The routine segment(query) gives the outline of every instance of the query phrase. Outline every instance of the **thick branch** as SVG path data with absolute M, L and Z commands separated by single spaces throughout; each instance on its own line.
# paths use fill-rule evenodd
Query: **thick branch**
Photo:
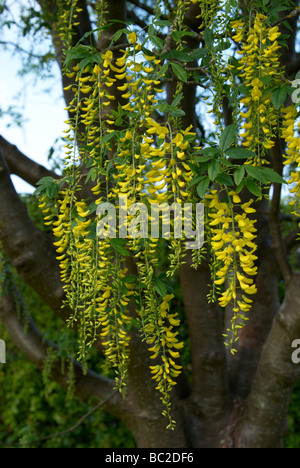
M 0 318 L 14 343 L 27 359 L 40 369 L 42 369 L 46 358 L 48 348 L 57 349 L 57 346 L 49 341 L 44 339 L 43 335 L 37 328 L 32 320 L 26 317 L 25 322 L 23 316 L 23 303 L 16 304 L 16 291 L 11 291 L 3 296 L 0 305 Z M 74 360 L 75 395 L 82 400 L 87 400 L 91 397 L 95 397 L 101 400 L 113 391 L 114 382 L 89 370 L 84 374 L 81 364 Z M 62 373 L 62 367 L 59 359 L 53 363 L 51 370 L 51 377 L 64 388 L 68 388 L 68 377 L 66 373 Z M 106 409 L 113 412 L 122 404 L 122 399 L 119 394 L 115 396 L 107 402 Z
M 191 267 L 192 262 L 190 252 L 186 258 L 186 264 L 180 268 L 180 282 L 182 289 L 185 308 L 189 329 L 189 334 L 191 342 L 191 354 L 193 374 L 192 393 L 190 400 L 192 413 L 200 413 L 208 417 L 212 420 L 222 417 L 227 403 L 227 387 L 226 360 L 222 334 L 222 322 L 219 308 L 214 304 L 208 304 L 207 297 L 209 291 L 210 273 L 208 264 L 204 262 L 197 271 Z M 195 129 L 198 125 L 195 111 L 196 95 L 196 85 L 183 84 L 183 98 L 181 107 L 185 114 L 181 120 L 181 124 L 184 129 L 192 124 Z M 193 30 L 199 30 L 201 22 L 197 5 L 191 5 L 184 18 L 184 24 Z M 199 48 L 199 38 L 187 36 L 185 40 L 187 46 L 191 49 Z M 168 102 L 172 102 L 176 89 L 176 80 L 168 85 Z
M 286 73 L 287 71 L 288 76 L 296 74 L 300 69 L 300 55 L 298 55 L 296 59 L 288 64 L 287 63 L 286 69 Z
M 295 384 L 300 376 L 300 367 L 292 362 L 292 341 L 300 337 L 300 298 L 299 294 L 300 282 L 300 276 L 294 276 L 288 285 L 285 299 L 275 319 L 271 330 L 263 350 L 262 354 L 247 403 L 244 415 L 236 434 L 237 446 L 251 448 L 277 448 L 282 446 L 282 440 L 289 400 Z M 277 428 L 282 428 L 281 433 Z
M 10 171 L 10 173 L 18 176 L 25 181 L 35 187 L 36 187 L 39 180 L 44 177 L 51 177 L 56 179 L 60 178 L 56 173 L 47 169 L 43 166 L 37 163 L 26 156 L 14 145 L 10 143 L 4 138 L 0 134 L 0 147 L 5 157 L 6 162 Z
M 143 3 L 142 3 L 138 0 L 130 0 L 129 3 L 131 3 L 137 7 L 143 10 L 149 14 L 151 15 L 155 15 L 154 9 L 151 7 Z
M 17 194 L 10 178 L 10 174 L 5 160 L 0 150 L 0 218 L 1 222 L 0 229 L 0 241 L 2 242 L 4 250 L 9 260 L 16 269 L 25 282 L 30 285 L 51 308 L 63 318 L 66 318 L 71 313 L 66 308 L 62 310 L 61 308 L 64 297 L 60 275 L 59 263 L 56 259 L 56 253 L 51 238 L 41 231 L 34 225 L 29 217 L 25 206 L 21 201 Z
M 281 184 L 277 183 L 273 183 L 273 193 L 270 210 L 269 217 L 269 223 L 273 246 L 276 258 L 280 269 L 286 283 L 288 283 L 291 277 L 292 273 L 291 267 L 288 261 L 287 255 L 286 255 L 284 243 L 282 238 L 280 221 L 279 216 L 280 211 L 281 189 Z M 274 169 L 278 174 L 282 176 L 283 169 L 282 154 L 281 145 L 278 137 L 275 142 L 275 145 L 272 151 L 273 155 L 273 161 Z
M 53 43 L 55 50 L 55 55 L 60 71 L 62 72 L 64 67 L 64 50 L 65 46 L 59 32 L 60 28 L 58 21 L 57 0 L 37 0 L 45 18 L 50 28 Z M 88 12 L 86 0 L 78 0 L 77 5 L 79 11 L 77 11 L 76 24 L 73 28 L 72 45 L 74 46 L 81 40 L 83 45 L 90 45 L 95 42 L 93 36 L 88 37 L 82 40 L 84 34 L 92 31 L 92 26 Z M 68 108 L 74 97 L 74 92 L 70 89 L 64 89 L 69 87 L 69 85 L 74 84 L 73 78 L 68 78 L 66 74 L 62 73 L 62 81 L 64 97 Z
M 226 360 L 222 334 L 222 320 L 220 311 L 216 304 L 209 304 L 207 301 L 207 296 L 209 292 L 210 274 L 209 266 L 204 262 L 196 271 L 190 267 L 191 259 L 187 258 L 187 263 L 181 267 L 180 274 L 180 279 L 182 288 L 185 307 L 189 328 L 189 334 L 191 342 L 191 352 L 193 375 L 193 388 L 191 400 L 201 412 L 210 418 L 219 417 L 223 412 L 227 403 L 227 389 Z
M 292 231 L 285 237 L 284 242 L 286 251 L 289 252 L 297 245 L 299 244 L 300 240 L 300 226 Z
M 240 331 L 239 336 L 239 340 L 236 344 L 238 352 L 233 356 L 228 356 L 228 368 L 231 393 L 235 397 L 244 399 L 248 396 L 261 354 L 262 349 L 271 327 L 274 317 L 278 311 L 280 306 L 278 294 L 278 287 L 279 275 L 278 266 L 271 247 L 265 244 L 264 246 L 264 254 L 259 256 L 258 271 L 256 279 L 257 293 L 254 298 L 254 303 L 248 316 L 248 320 Z
M 261 351 L 271 327 L 273 319 L 279 308 L 278 290 L 279 270 L 272 246 L 268 220 L 268 201 L 264 197 L 261 201 L 256 201 L 254 207 L 256 211 L 253 215 L 248 215 L 255 220 L 255 227 L 257 230 L 257 235 L 256 239 L 257 249 L 256 253 L 257 259 L 256 264 L 258 271 L 255 281 L 257 289 L 257 294 L 251 298 L 254 302 L 243 328 L 239 330 L 239 339 L 235 346 L 238 352 L 233 355 L 228 351 L 228 369 L 231 393 L 235 397 L 242 398 L 246 398 L 250 390 L 253 377 L 260 357 Z M 231 322 L 233 313 L 232 309 L 232 305 L 226 308 L 224 330 L 231 328 Z M 247 202 L 253 195 L 245 189 L 239 194 L 243 202 Z

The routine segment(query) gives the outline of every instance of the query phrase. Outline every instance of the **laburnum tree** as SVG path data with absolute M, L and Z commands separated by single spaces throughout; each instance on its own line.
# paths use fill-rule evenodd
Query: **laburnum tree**
M 50 350 L 56 350 L 51 362 L 51 378 L 68 388 L 70 373 L 62 370 L 59 346 L 46 339 L 26 313 L 10 272 L 12 267 L 62 321 L 63 327 L 73 329 L 77 339 L 76 354 L 69 357 L 75 395 L 85 401 L 92 397 L 105 402 L 104 409 L 121 419 L 132 433 L 138 447 L 167 448 L 282 448 L 290 397 L 300 374 L 300 366 L 292 360 L 293 344 L 300 336 L 300 278 L 295 254 L 299 240 L 300 146 L 296 81 L 300 65 L 297 43 L 298 2 L 279 0 L 170 1 L 114 0 L 35 0 L 31 7 L 31 17 L 38 18 L 40 30 L 52 40 L 52 52 L 59 66 L 68 116 L 64 137 L 64 166 L 60 175 L 40 166 L 24 155 L 2 136 L 0 142 L 0 204 L 3 283 L 0 318 L 12 339 L 28 359 L 42 370 Z M 141 236 L 141 210 L 163 203 L 181 208 L 203 203 L 204 246 L 188 250 L 186 240 L 170 232 L 169 239 Z M 116 207 L 116 220 L 121 218 L 120 200 L 127 204 L 128 219 L 119 231 L 135 226 L 131 235 L 99 236 L 97 210 L 104 202 Z M 44 223 L 43 229 L 35 225 L 11 182 L 12 173 L 35 186 Z M 104 357 L 113 374 L 105 375 L 88 361 L 91 348 Z M 196 223 L 195 212 L 185 213 Z

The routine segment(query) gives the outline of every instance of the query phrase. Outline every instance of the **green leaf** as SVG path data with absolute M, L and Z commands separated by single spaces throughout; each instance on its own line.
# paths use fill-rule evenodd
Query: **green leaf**
M 114 164 L 114 160 L 112 159 L 110 160 L 109 161 L 106 167 L 106 174 L 110 174 L 109 173 L 112 168 Z
M 262 183 L 266 183 L 266 180 L 264 176 L 260 171 L 258 167 L 249 166 L 245 166 L 245 168 L 247 172 L 252 178 L 257 180 Z
M 51 199 L 52 198 L 56 198 L 59 192 L 59 188 L 57 183 L 52 183 L 47 186 L 46 192 L 47 196 Z
M 125 284 L 132 284 L 136 283 L 137 279 L 137 276 L 135 275 L 129 275 L 127 276 L 126 276 L 123 280 Z
M 168 291 L 166 283 L 165 283 L 161 280 L 157 278 L 154 278 L 153 283 L 154 287 L 156 291 L 161 297 L 165 297 L 167 295 Z
M 239 148 L 230 148 L 225 151 L 226 155 L 233 159 L 245 159 L 250 158 L 256 156 L 256 155 L 253 151 L 245 149 Z
M 117 131 L 115 131 L 110 133 L 109 133 L 104 136 L 101 140 L 101 144 L 103 144 L 112 139 L 117 133 Z
M 190 52 L 189 55 L 190 60 L 188 61 L 198 60 L 207 56 L 208 54 L 208 50 L 204 48 L 200 48 L 202 49 L 197 49 Z
M 197 192 L 200 198 L 203 199 L 206 192 L 210 184 L 210 179 L 207 177 L 201 181 L 198 185 L 197 188 Z
M 218 148 L 214 147 L 209 147 L 205 148 L 201 150 L 201 154 L 209 155 L 213 155 L 213 156 L 217 154 L 220 154 L 220 150 Z
M 270 168 L 259 168 L 261 174 L 265 179 L 266 183 L 271 183 L 271 182 L 275 183 L 286 184 L 286 182 L 277 172 Z
M 130 254 L 124 246 L 124 245 L 126 242 L 125 240 L 116 238 L 117 239 L 110 239 L 111 244 L 115 251 L 121 255 L 126 257 L 130 256 Z
M 220 184 L 227 186 L 232 186 L 234 185 L 232 177 L 228 174 L 226 173 L 222 173 L 217 176 L 216 181 Z
M 164 41 L 160 38 L 154 35 L 150 35 L 149 38 L 155 47 L 159 50 L 161 50 L 162 49 L 164 45 Z
M 231 42 L 229 41 L 221 41 L 216 47 L 215 49 L 218 53 L 218 51 L 222 51 L 221 52 L 230 48 L 231 46 Z
M 196 34 L 194 32 L 183 30 L 185 31 L 180 31 L 176 30 L 172 32 L 172 38 L 177 42 L 181 41 L 182 37 L 184 36 L 188 36 L 195 37 Z
M 198 157 L 193 161 L 195 162 L 204 163 L 212 160 L 212 156 L 208 155 L 206 156 L 202 156 Z
M 180 103 L 183 96 L 183 93 L 179 93 L 174 99 L 171 105 L 171 107 L 172 107 L 176 108 Z
M 51 198 L 55 198 L 58 195 L 59 191 L 59 186 L 57 181 L 51 177 L 44 177 L 38 182 L 37 183 L 38 186 L 34 193 L 35 194 L 37 195 L 41 193 L 41 192 L 45 192 L 47 196 L 51 199 Z
M 157 79 L 159 79 L 165 75 L 167 73 L 169 65 L 167 62 L 160 70 L 157 75 Z
M 155 30 L 154 23 L 150 23 L 149 27 L 148 28 L 148 32 L 149 36 L 155 35 Z
M 220 138 L 220 147 L 223 152 L 230 148 L 230 147 L 234 142 L 236 138 L 236 130 L 234 124 L 230 124 L 232 125 L 227 126 L 223 132 Z
M 85 184 L 87 184 L 90 179 L 94 182 L 96 179 L 97 175 L 97 171 L 95 167 L 92 167 L 88 173 L 85 181 Z
M 97 211 L 98 205 L 97 206 L 95 202 L 92 202 L 88 207 L 89 213 L 91 214 Z
M 92 222 L 88 228 L 87 227 L 88 233 L 86 237 L 87 239 L 94 240 L 97 238 L 97 230 L 96 223 L 94 222 Z
M 214 44 L 214 33 L 211 29 L 207 28 L 206 27 L 203 34 L 204 40 L 206 44 L 209 49 L 213 49 L 212 48 Z
M 172 62 L 171 63 L 171 64 L 173 71 L 176 76 L 180 81 L 187 82 L 188 76 L 188 74 L 184 68 L 180 65 L 176 63 Z
M 245 185 L 245 178 L 243 178 L 239 185 L 235 188 L 235 193 L 238 194 L 239 194 L 244 187 Z
M 97 51 L 91 47 L 84 45 L 80 44 L 75 47 L 69 50 L 66 55 L 65 62 L 65 66 L 68 67 L 73 60 L 82 60 L 91 56 L 91 53 L 96 53 Z
M 189 189 L 193 186 L 197 184 L 205 178 L 207 178 L 206 176 L 200 175 L 198 176 L 193 178 L 190 182 L 188 186 L 188 190 Z
M 123 29 L 119 29 L 113 36 L 111 39 L 112 43 L 113 43 L 119 40 L 121 37 L 123 33 Z
M 185 63 L 191 61 L 190 56 L 187 52 L 175 50 L 172 50 L 172 51 L 168 53 L 166 58 L 171 59 L 175 59 L 178 61 Z
M 167 27 L 165 26 L 169 27 L 173 25 L 172 24 L 170 21 L 166 20 L 155 20 L 154 23 L 156 26 L 163 27 Z
M 253 178 L 264 184 L 272 183 L 272 182 L 284 184 L 286 183 L 284 179 L 277 173 L 272 169 L 268 168 L 258 167 L 249 166 L 245 166 L 245 168 L 248 174 Z
M 286 87 L 282 87 L 274 90 L 271 95 L 271 99 L 272 103 L 275 108 L 275 109 L 279 110 L 282 106 L 285 103 L 288 91 Z
M 220 171 L 220 162 L 217 160 L 212 160 L 209 165 L 208 170 L 208 175 L 211 181 L 214 181 L 218 175 Z
M 247 177 L 245 180 L 245 184 L 249 191 L 253 194 L 259 198 L 261 198 L 262 194 L 262 193 L 261 189 L 260 189 L 255 181 L 251 177 Z
M 56 180 L 51 177 L 45 177 L 41 179 L 37 182 L 37 185 L 41 185 L 46 186 L 50 183 L 50 184 L 54 182 Z
M 185 112 L 181 109 L 174 109 L 169 111 L 170 115 L 170 116 L 175 117 L 182 117 L 186 115 Z
M 237 186 L 239 186 L 243 179 L 245 174 L 245 170 L 243 166 L 241 166 L 237 168 L 234 173 L 234 181 Z

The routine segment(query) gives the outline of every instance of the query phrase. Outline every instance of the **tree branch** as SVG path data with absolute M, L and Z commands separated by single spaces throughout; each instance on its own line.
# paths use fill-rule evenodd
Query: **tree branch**
M 269 223 L 273 246 L 276 258 L 280 269 L 286 283 L 288 283 L 292 275 L 292 270 L 287 257 L 283 240 L 282 238 L 280 221 L 279 217 L 281 196 L 281 184 L 277 183 L 273 183 L 273 193 L 269 215 Z M 281 144 L 279 138 L 276 138 L 275 145 L 272 150 L 273 158 L 273 168 L 278 174 L 282 176 L 283 169 L 282 154 Z
M 0 317 L 13 342 L 29 361 L 42 370 L 47 354 L 47 349 L 59 349 L 56 345 L 45 339 L 43 335 L 36 327 L 32 319 L 24 316 L 24 307 L 20 295 L 10 281 L 10 291 L 3 295 L 0 305 Z M 75 396 L 83 400 L 87 400 L 92 397 L 100 399 L 106 398 L 113 390 L 114 382 L 89 370 L 85 373 L 80 363 L 74 360 L 74 371 L 75 387 L 74 392 Z M 58 358 L 53 364 L 51 368 L 51 377 L 64 388 L 68 388 L 68 375 L 62 372 L 60 359 Z M 108 411 L 115 412 L 119 409 L 122 404 L 122 399 L 119 393 L 111 399 L 107 407 Z
M 35 54 L 30 51 L 26 50 L 19 45 L 19 44 L 9 41 L 0 41 L 0 45 L 13 47 L 16 51 L 27 54 L 29 57 L 33 57 L 38 59 L 42 59 L 46 56 L 43 55 Z
M 298 54 L 297 58 L 293 61 L 287 64 L 286 67 L 286 72 L 288 76 L 296 74 L 300 69 L 300 55 Z
M 52 41 L 55 49 L 55 54 L 56 60 L 61 71 L 62 72 L 64 65 L 64 51 L 65 45 L 59 33 L 59 25 L 57 22 L 57 4 L 56 0 L 37 0 L 49 26 L 52 37 Z M 86 0 L 79 0 L 77 4 L 78 8 L 76 22 L 77 24 L 74 28 L 72 38 L 72 45 L 75 46 L 83 38 L 84 34 L 92 31 L 92 26 L 88 12 Z M 65 102 L 68 108 L 74 97 L 73 91 L 70 89 L 64 89 L 75 83 L 74 82 L 73 78 L 68 78 L 65 73 L 62 73 L 62 83 Z M 86 38 L 82 43 L 86 45 L 91 45 L 91 41 L 95 46 L 95 40 L 92 35 Z
M 3 202 L 0 203 L 0 217 L 1 221 L 0 232 L 0 237 L 6 256 L 27 284 L 31 286 L 50 307 L 64 320 L 71 314 L 67 307 L 62 309 L 64 294 L 60 277 L 60 270 L 52 240 L 49 236 L 38 229 L 33 223 L 29 217 L 25 206 L 21 201 L 12 183 L 6 162 L 0 149 L 0 195 Z
M 274 320 L 273 325 L 263 350 L 262 354 L 247 403 L 244 415 L 236 432 L 237 445 L 242 448 L 278 448 L 282 446 L 283 433 L 290 397 L 296 382 L 300 376 L 300 367 L 292 362 L 292 341 L 300 337 L 300 298 L 298 293 L 300 286 L 300 276 L 294 276 L 288 285 L 284 302 Z M 277 428 L 282 428 L 281 433 Z
M 264 197 L 261 201 L 256 201 L 254 206 L 256 213 L 248 216 L 253 216 L 255 220 L 255 226 L 257 230 L 257 236 L 256 240 L 257 248 L 256 254 L 257 258 L 256 265 L 258 271 L 254 281 L 257 289 L 257 293 L 253 298 L 253 304 L 244 326 L 239 332 L 239 339 L 236 345 L 237 352 L 234 356 L 227 349 L 227 362 L 231 394 L 235 398 L 246 398 L 251 388 L 252 380 L 256 370 L 260 357 L 262 348 L 264 344 L 272 324 L 273 319 L 278 311 L 280 305 L 278 295 L 279 268 L 275 257 L 271 240 L 268 219 L 268 200 Z M 226 308 L 224 329 L 226 330 L 231 327 L 231 322 L 233 314 L 232 305 Z M 247 191 L 242 191 L 240 194 L 243 202 L 247 202 L 253 195 Z
M 143 3 L 142 3 L 138 0 L 129 0 L 129 3 L 131 3 L 137 7 L 143 10 L 151 15 L 155 15 L 154 9 Z M 168 19 L 166 18 L 161 18 L 164 19 Z
M 284 243 L 286 251 L 289 252 L 300 242 L 300 227 L 297 227 L 297 228 L 290 232 L 284 239 Z
M 226 407 L 228 394 L 226 364 L 226 359 L 222 333 L 222 320 L 220 310 L 216 304 L 209 304 L 207 300 L 207 296 L 209 292 L 210 272 L 208 264 L 205 262 L 195 271 L 191 266 L 191 258 L 186 258 L 186 264 L 181 267 L 180 272 L 180 278 L 183 294 L 185 309 L 189 327 L 189 334 L 191 342 L 191 354 L 193 374 L 193 387 L 191 401 L 201 413 L 212 419 L 220 416 Z
M 54 172 L 37 163 L 26 156 L 14 145 L 8 142 L 5 138 L 0 135 L 0 147 L 5 155 L 5 159 L 11 174 L 16 175 L 31 185 L 36 187 L 39 180 L 44 177 L 51 177 L 55 179 L 60 177 Z

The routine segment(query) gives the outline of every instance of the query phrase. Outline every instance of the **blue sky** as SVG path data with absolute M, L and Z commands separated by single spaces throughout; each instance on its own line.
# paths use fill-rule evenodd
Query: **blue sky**
M 7 117 L 0 119 L 0 134 L 9 141 L 14 144 L 26 155 L 35 161 L 47 167 L 51 167 L 47 159 L 49 150 L 57 138 L 62 136 L 66 126 L 64 122 L 67 118 L 64 109 L 65 104 L 62 98 L 61 81 L 57 65 L 53 66 L 53 72 L 55 77 L 48 82 L 41 79 L 37 79 L 31 75 L 19 76 L 18 72 L 21 68 L 21 60 L 18 54 L 12 54 L 13 48 L 4 51 L 1 46 L 0 53 L 0 107 L 5 110 L 10 106 L 17 106 L 26 120 L 21 127 L 13 126 L 6 126 L 13 121 Z M 12 177 L 17 191 L 22 192 L 33 192 L 33 188 L 16 177 Z M 16 42 L 15 31 L 2 30 L 0 39 Z M 26 40 L 21 45 L 26 50 Z M 51 92 L 44 91 L 51 85 Z M 27 0 L 18 1 L 24 5 Z M 32 86 L 33 79 L 37 80 Z

